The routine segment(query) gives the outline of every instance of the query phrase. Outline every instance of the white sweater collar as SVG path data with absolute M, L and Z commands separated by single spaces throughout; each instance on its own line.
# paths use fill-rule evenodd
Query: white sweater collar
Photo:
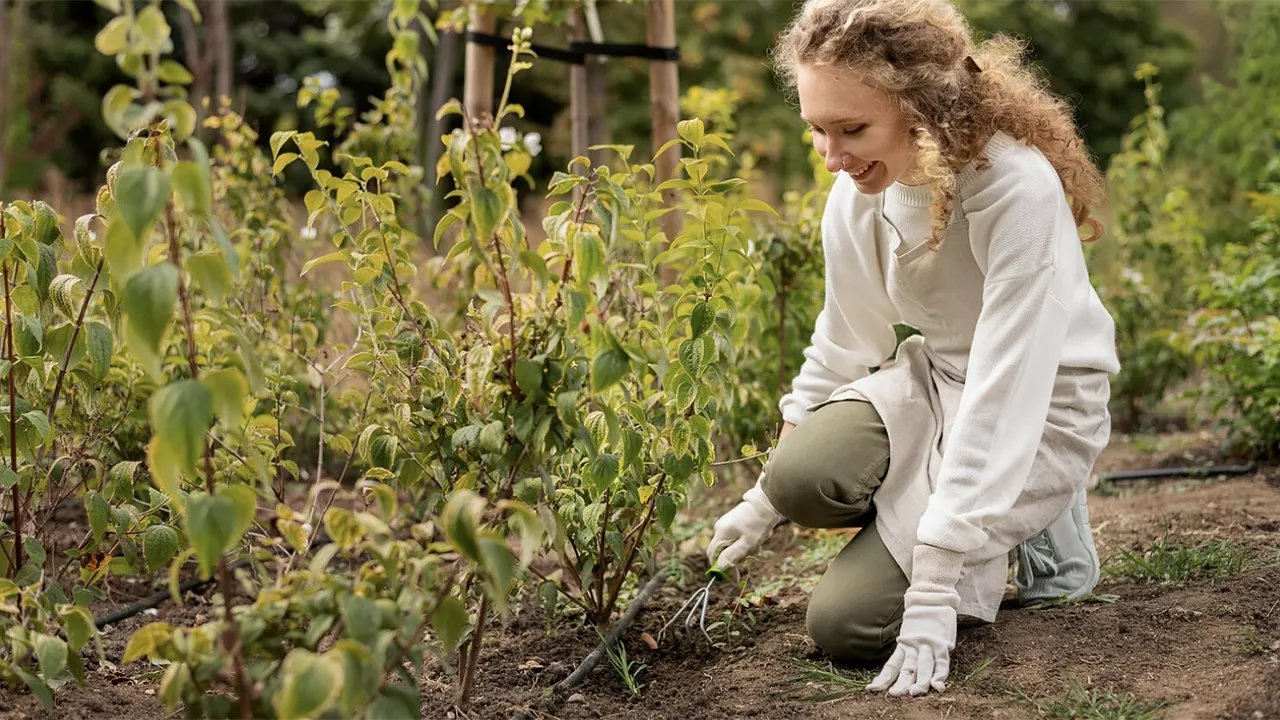
M 929 184 L 910 186 L 896 181 L 885 190 L 886 197 L 890 202 L 905 206 L 916 207 L 927 207 L 931 201 L 931 188 Z M 1015 146 L 1019 141 L 999 130 L 987 143 L 983 154 L 989 159 L 994 159 Z M 961 171 L 958 181 L 958 192 L 963 197 L 967 188 L 977 179 L 980 173 L 977 169 L 975 162 L 971 162 Z

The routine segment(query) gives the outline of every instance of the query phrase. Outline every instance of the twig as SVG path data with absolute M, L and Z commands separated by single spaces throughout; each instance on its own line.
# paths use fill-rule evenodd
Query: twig
M 623 615 L 613 626 L 605 638 L 583 661 L 570 675 L 553 687 L 553 691 L 562 692 L 581 683 L 605 655 L 607 650 L 630 626 L 642 608 L 667 578 L 668 571 L 665 567 L 659 569 L 641 590 Z
M 69 343 L 60 368 L 47 412 L 47 420 L 52 425 L 57 403 L 70 362 L 70 358 L 78 335 L 83 325 L 86 312 L 94 292 L 103 267 L 104 259 L 100 259 L 96 266 L 95 273 L 89 287 L 73 328 Z M 43 445 L 37 460 L 38 465 L 43 455 Z
M 450 595 L 458 570 L 457 564 L 451 570 L 444 584 L 432 605 L 426 613 L 407 643 L 400 646 L 395 659 L 389 667 L 394 669 L 402 664 L 416 641 L 420 638 L 444 599 Z M 388 681 L 389 675 L 384 674 L 372 696 L 376 698 L 380 696 Z
M 464 680 L 459 694 L 458 705 L 464 708 L 468 705 L 473 686 L 486 623 L 488 608 L 488 595 L 482 588 L 479 615 L 476 628 L 470 640 L 469 655 Z
M 6 322 L 6 338 L 9 366 L 8 373 L 10 458 L 12 472 L 16 475 L 18 471 L 16 421 L 17 417 L 14 373 L 16 369 L 16 359 L 13 335 L 12 302 L 8 271 L 10 265 L 5 260 L 3 267 Z M 10 565 L 14 578 L 25 563 L 23 540 L 22 534 L 25 521 L 23 504 L 19 489 L 20 483 L 15 483 L 12 489 L 12 498 L 14 519 L 14 562 Z M 4 234 L 3 220 L 0 218 L 0 237 Z

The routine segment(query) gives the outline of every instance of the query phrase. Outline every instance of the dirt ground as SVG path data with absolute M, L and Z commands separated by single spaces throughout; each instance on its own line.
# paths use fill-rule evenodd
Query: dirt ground
M 545 690 L 568 675 L 600 641 L 594 629 L 565 624 L 551 629 L 530 605 L 488 633 L 471 706 L 463 713 L 454 708 L 450 678 L 431 666 L 423 680 L 423 718 L 514 718 L 690 720 L 729 718 L 1165 718 L 1280 718 L 1280 477 L 1280 468 L 1268 467 L 1247 476 L 1206 480 L 1171 480 L 1100 484 L 1090 495 L 1091 520 L 1105 569 L 1115 569 L 1124 550 L 1141 554 L 1162 539 L 1187 545 L 1224 541 L 1250 551 L 1246 568 L 1224 577 L 1160 583 L 1131 581 L 1105 574 L 1096 591 L 1099 601 L 1035 610 L 1018 609 L 1009 601 L 994 625 L 960 629 L 949 690 L 922 698 L 897 699 L 860 692 L 870 672 L 830 665 L 804 632 L 807 593 L 850 532 L 816 532 L 783 525 L 748 564 L 741 585 L 716 585 L 709 615 L 715 647 L 699 634 L 661 628 L 697 586 L 706 562 L 700 559 L 701 536 L 685 542 L 689 575 L 666 582 L 623 638 L 639 693 L 632 692 L 606 657 L 580 686 L 550 695 Z M 49 717 L 31 696 L 0 690 L 0 720 L 169 717 L 156 697 L 162 668 L 143 663 L 101 665 L 89 660 L 89 686 L 59 688 L 55 713 Z M 1185 433 L 1156 439 L 1116 437 L 1099 464 L 1098 472 L 1207 462 L 1212 457 L 1213 437 Z M 163 606 L 156 615 L 140 615 L 106 631 L 107 658 L 118 660 L 132 631 L 153 620 L 191 624 L 209 609 L 194 598 L 182 608 Z M 735 490 L 717 487 L 715 508 L 700 507 L 701 522 L 711 521 Z M 738 609 L 727 626 L 722 620 L 732 606 Z

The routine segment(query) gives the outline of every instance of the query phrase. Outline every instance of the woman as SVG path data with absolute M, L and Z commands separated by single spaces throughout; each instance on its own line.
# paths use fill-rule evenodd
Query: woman
M 779 404 L 785 425 L 764 472 L 739 505 L 718 520 L 707 557 L 729 568 L 762 542 L 781 516 L 807 527 L 863 527 L 832 563 L 811 598 L 806 624 L 815 643 L 841 661 L 886 663 L 869 690 L 916 695 L 945 688 L 959 618 L 992 623 L 1003 596 L 1011 555 L 1017 556 L 1019 600 L 1024 604 L 1088 594 L 1098 580 L 1098 560 L 1088 522 L 1084 490 L 1096 457 L 1110 437 L 1110 375 L 1119 370 L 1112 320 L 1090 283 L 1081 246 L 1102 232 L 1090 210 L 1104 198 L 1105 186 L 1064 103 L 1048 94 L 1021 63 L 1021 48 L 1004 37 L 975 47 L 965 20 L 946 0 L 810 0 L 781 36 L 775 53 L 779 73 L 812 130 L 814 146 L 836 177 L 823 219 L 827 291 L 803 365 Z M 895 322 L 921 330 L 895 350 Z

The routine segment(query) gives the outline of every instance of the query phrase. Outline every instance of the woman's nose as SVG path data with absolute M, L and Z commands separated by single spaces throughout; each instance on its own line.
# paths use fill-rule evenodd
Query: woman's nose
M 845 166 L 845 159 L 842 153 L 829 148 L 825 157 L 825 165 L 827 170 L 833 174 L 839 171 Z

